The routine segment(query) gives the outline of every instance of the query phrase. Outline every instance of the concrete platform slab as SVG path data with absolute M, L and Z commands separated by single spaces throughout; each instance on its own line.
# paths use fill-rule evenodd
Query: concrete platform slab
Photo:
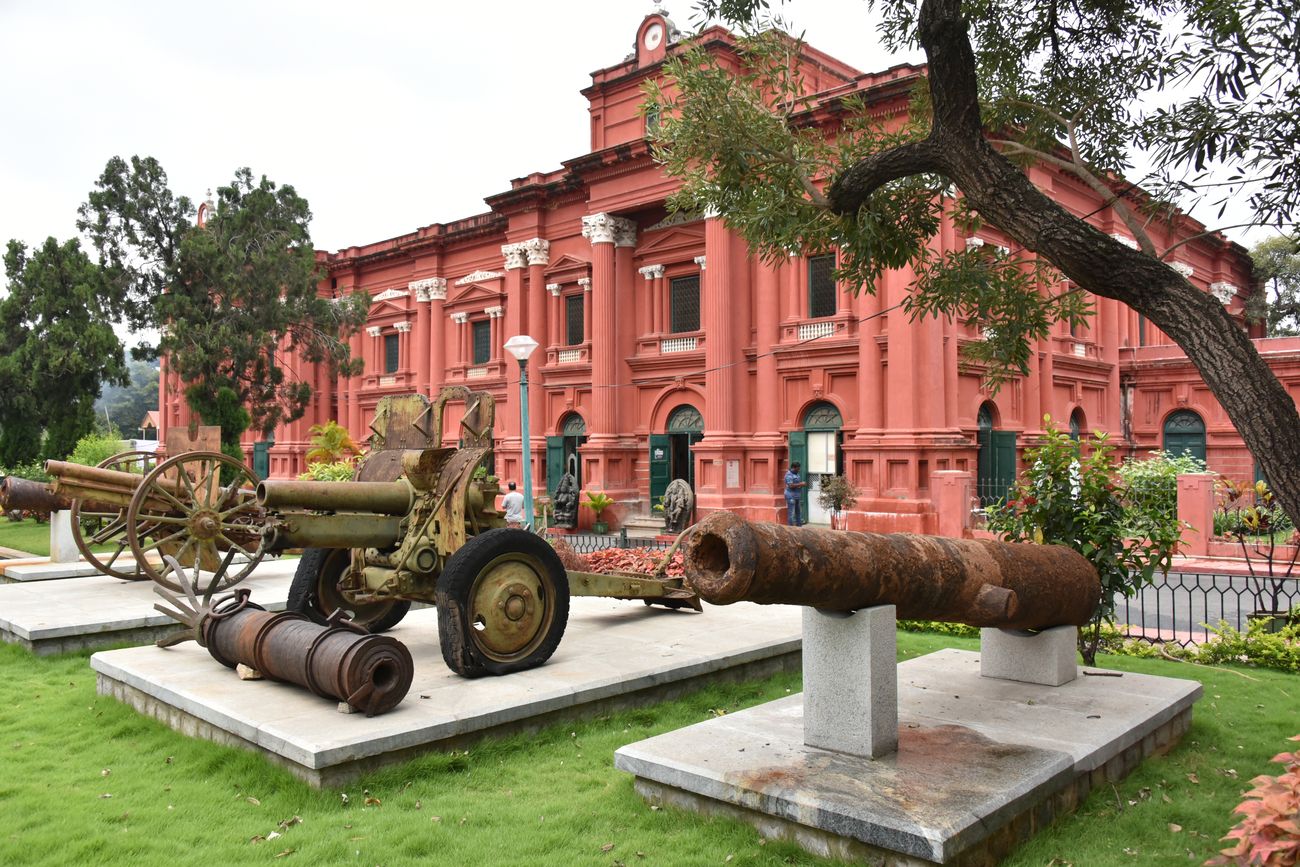
M 89 576 L 99 574 L 95 566 L 84 561 L 78 561 L 70 563 L 54 563 L 47 560 L 42 562 L 27 562 L 3 567 L 0 571 L 0 583 L 20 583 Z
M 39 656 L 130 641 L 149 642 L 176 629 L 175 622 L 155 611 L 153 606 L 158 600 L 151 581 L 125 581 L 100 574 L 70 580 L 17 583 L 0 586 L 0 641 L 20 644 Z M 274 610 L 283 608 L 297 560 L 272 560 L 261 563 L 251 576 L 238 586 L 249 586 L 257 603 Z
M 1072 809 L 1095 783 L 1122 778 L 1146 756 L 1169 748 L 1188 727 L 1192 705 L 1203 691 L 1197 682 L 1127 673 L 1119 677 L 1086 676 L 1055 688 L 980 677 L 979 654 L 948 649 L 899 665 L 899 752 L 873 761 L 804 745 L 802 693 L 622 747 L 615 755 L 615 767 L 636 775 L 638 790 L 652 800 L 748 820 L 769 836 L 790 837 L 817 854 L 867 858 L 878 864 L 993 863 L 1055 815 Z
M 338 785 L 371 768 L 406 759 L 425 750 L 455 748 L 484 734 L 536 728 L 558 719 L 578 717 L 658 701 L 709 680 L 750 678 L 781 670 L 796 670 L 800 663 L 800 611 L 791 607 L 741 604 L 694 613 L 597 598 L 574 598 L 564 639 L 547 665 L 503 677 L 466 680 L 446 669 L 439 650 L 435 609 L 413 610 L 391 634 L 408 645 L 415 661 L 415 678 L 408 698 L 392 712 L 375 718 L 337 713 L 336 705 L 295 686 L 265 681 L 241 681 L 193 643 L 166 650 L 146 647 L 96 653 L 91 660 L 101 694 L 112 695 L 186 733 L 259 751 L 313 785 Z

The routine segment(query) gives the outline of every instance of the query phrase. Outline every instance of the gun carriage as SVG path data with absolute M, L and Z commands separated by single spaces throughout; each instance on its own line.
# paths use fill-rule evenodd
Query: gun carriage
M 678 579 L 647 575 L 567 572 L 549 542 L 528 530 L 507 528 L 494 503 L 501 491 L 487 469 L 491 462 L 494 401 L 490 394 L 456 386 L 443 389 L 432 403 L 421 395 L 383 398 L 377 409 L 370 449 L 353 483 L 266 480 L 257 486 L 257 500 L 267 513 L 262 533 L 262 553 L 306 548 L 291 588 L 288 607 L 324 624 L 341 609 L 353 621 L 379 633 L 400 621 L 415 600 L 437 605 L 442 657 L 451 669 L 466 677 L 507 673 L 540 665 L 553 654 L 566 628 L 570 595 L 604 596 L 699 610 L 698 600 Z M 463 403 L 459 447 L 443 446 L 443 416 L 449 402 Z

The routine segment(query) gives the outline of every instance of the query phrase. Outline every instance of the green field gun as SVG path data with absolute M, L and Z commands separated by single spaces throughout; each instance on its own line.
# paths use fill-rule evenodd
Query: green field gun
M 452 670 L 467 677 L 507 673 L 542 665 L 555 650 L 566 628 L 570 595 L 604 596 L 699 610 L 698 599 L 676 578 L 625 573 L 605 574 L 566 571 L 551 544 L 528 530 L 508 528 L 494 505 L 501 489 L 487 471 L 492 455 L 493 397 L 454 385 L 442 390 L 432 403 L 421 395 L 383 398 L 377 409 L 370 449 L 353 482 L 263 481 L 257 488 L 258 501 L 266 511 L 261 551 L 271 553 L 293 548 L 306 548 L 290 590 L 288 606 L 322 624 L 340 608 L 353 621 L 377 633 L 397 624 L 415 601 L 437 605 L 442 656 Z M 451 402 L 463 404 L 459 447 L 443 446 L 443 413 Z

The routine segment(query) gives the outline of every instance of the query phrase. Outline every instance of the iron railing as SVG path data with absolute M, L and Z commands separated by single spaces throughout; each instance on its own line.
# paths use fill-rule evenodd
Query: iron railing
M 1300 602 L 1300 580 L 1253 578 L 1248 575 L 1172 572 L 1166 575 L 1157 575 L 1152 584 L 1131 598 L 1116 595 L 1116 622 L 1132 637 L 1151 642 L 1175 643 L 1184 646 L 1206 642 L 1212 635 L 1210 628 L 1225 622 L 1237 631 L 1245 632 L 1253 615 L 1262 608 L 1272 610 L 1274 594 L 1270 580 L 1279 580 L 1276 610 L 1286 612 Z
M 609 548 L 648 548 L 658 550 L 664 550 L 671 546 L 672 542 L 659 540 L 652 538 L 641 538 L 629 536 L 624 527 L 617 534 L 593 534 L 581 533 L 550 536 L 550 538 L 563 540 L 577 553 L 584 554 Z

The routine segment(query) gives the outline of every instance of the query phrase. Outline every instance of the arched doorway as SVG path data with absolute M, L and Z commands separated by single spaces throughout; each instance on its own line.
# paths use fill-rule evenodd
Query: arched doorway
M 997 407 L 988 400 L 979 409 L 977 418 L 978 432 L 977 493 L 980 507 L 992 505 L 1006 498 L 1016 478 L 1016 432 L 997 430 Z
M 1163 449 L 1172 455 L 1189 454 L 1204 462 L 1206 458 L 1206 430 L 1204 422 L 1200 415 L 1191 410 L 1179 410 L 1166 417 L 1163 429 Z
M 1069 422 L 1069 434 L 1070 438 L 1076 441 L 1081 440 L 1083 432 L 1086 428 L 1086 422 L 1084 414 L 1081 408 L 1076 408 L 1071 414 Z
M 685 479 L 694 491 L 694 466 L 692 446 L 704 437 L 704 423 L 701 413 L 692 405 L 684 404 L 677 407 L 669 414 L 663 434 L 650 434 L 649 439 L 649 492 L 651 505 L 656 504 L 674 479 Z
M 547 436 L 547 447 L 546 481 L 548 494 L 553 496 L 561 476 L 566 472 L 573 475 L 580 490 L 582 485 L 580 451 L 580 446 L 587 440 L 585 421 L 578 413 L 570 412 L 561 419 L 559 436 Z
M 813 404 L 804 414 L 803 431 L 793 431 L 789 433 L 790 461 L 800 461 L 804 479 L 808 484 L 803 490 L 802 512 L 808 523 L 830 525 L 830 513 L 818 504 L 817 499 L 823 477 L 838 475 L 842 470 L 841 449 L 843 420 L 839 410 L 827 401 Z

